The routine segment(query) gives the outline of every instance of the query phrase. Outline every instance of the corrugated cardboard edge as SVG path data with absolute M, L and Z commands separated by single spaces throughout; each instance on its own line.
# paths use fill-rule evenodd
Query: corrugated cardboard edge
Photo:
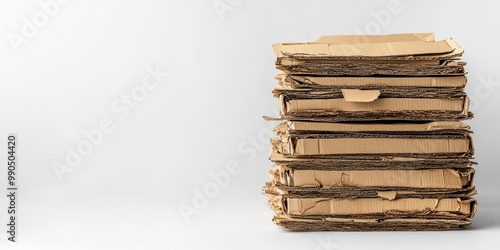
M 365 89 L 370 88 L 396 87 L 407 88 L 464 88 L 467 83 L 467 78 L 465 75 L 457 76 L 440 76 L 434 77 L 430 76 L 424 77 L 381 77 L 371 78 L 351 76 L 335 77 L 326 76 L 322 77 L 302 75 L 290 75 L 283 73 L 281 73 L 274 77 L 285 89 L 298 89 L 305 88 L 301 86 L 306 84 L 306 88 L 352 88 L 361 87 Z M 412 81 L 418 83 L 411 84 Z
M 413 219 L 409 218 L 403 219 L 351 219 L 338 219 L 334 218 L 318 219 L 304 219 L 292 218 L 282 215 L 273 217 L 273 222 L 278 225 L 289 231 L 433 231 L 456 230 L 462 230 L 467 228 L 467 226 L 471 224 L 471 220 L 454 220 L 432 219 Z
M 419 132 L 442 131 L 442 130 L 449 131 L 451 130 L 471 132 L 469 125 L 458 121 L 439 121 L 420 123 L 358 123 L 343 123 L 321 122 L 295 121 L 287 121 L 277 125 L 274 130 L 275 131 L 284 134 L 298 132 L 302 133 L 319 131 L 322 132 L 333 132 L 337 133 L 342 132 L 391 132 L 391 131 L 400 133 L 409 132 Z

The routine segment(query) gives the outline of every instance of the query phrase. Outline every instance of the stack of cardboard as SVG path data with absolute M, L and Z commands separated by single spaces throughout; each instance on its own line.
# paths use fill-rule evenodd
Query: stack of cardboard
M 276 127 L 278 137 L 272 140 L 273 149 L 271 159 L 277 167 L 270 172 L 272 179 L 264 188 L 275 213 L 274 222 L 288 230 L 436 230 L 461 229 L 470 224 L 476 210 L 476 200 L 470 197 L 476 193 L 473 183 L 474 171 L 472 165 L 473 149 L 469 126 L 459 121 L 473 117 L 468 109 L 469 101 L 464 90 L 466 82 L 464 63 L 459 60 L 464 50 L 451 38 L 434 42 L 434 34 L 426 33 L 365 36 L 328 36 L 311 43 L 283 43 L 272 46 L 277 55 L 276 65 L 282 72 L 276 77 L 282 87 L 272 92 L 280 101 L 280 119 L 285 121 Z

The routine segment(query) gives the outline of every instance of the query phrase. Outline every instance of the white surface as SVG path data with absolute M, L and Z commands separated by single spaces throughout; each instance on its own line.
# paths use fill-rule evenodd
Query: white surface
M 258 247 L 280 249 L 325 249 L 320 242 L 335 242 L 334 249 L 399 249 L 403 243 L 410 249 L 436 249 L 451 248 L 498 249 L 500 221 L 496 212 L 499 208 L 497 153 L 496 142 L 500 141 L 498 108 L 500 103 L 498 88 L 500 79 L 497 61 L 500 55 L 497 26 L 500 21 L 495 1 L 400 1 L 401 12 L 391 15 L 390 21 L 378 22 L 372 13 L 387 13 L 389 1 L 256 1 L 220 0 L 233 6 L 219 18 L 212 1 L 108 0 L 73 0 L 64 5 L 30 38 L 16 50 L 9 40 L 10 33 L 21 34 L 24 18 L 30 20 L 44 10 L 34 1 L 13 1 L 1 0 L 0 9 L 0 141 L 4 141 L 7 133 L 14 132 L 19 134 L 19 180 L 20 190 L 18 243 L 8 243 L 2 226 L 0 233 L 0 249 L 254 249 Z M 469 80 L 468 91 L 474 102 L 475 119 L 469 122 L 473 128 L 478 163 L 476 183 L 479 193 L 479 212 L 471 230 L 456 232 L 396 232 L 350 233 L 332 232 L 288 233 L 271 223 L 272 214 L 260 190 L 267 178 L 269 146 L 267 142 L 270 125 L 261 119 L 261 115 L 273 115 L 278 105 L 269 92 L 277 85 L 273 77 L 276 73 L 271 43 L 290 41 L 310 41 L 327 34 L 354 34 L 366 27 L 382 33 L 435 32 L 438 39 L 451 35 L 465 50 Z M 65 164 L 67 147 L 74 148 L 85 139 L 82 130 L 95 130 L 102 119 L 110 119 L 115 131 L 104 135 L 102 142 L 59 182 L 51 166 L 56 162 Z M 214 184 L 210 174 L 222 172 L 233 160 L 242 171 L 230 177 L 230 183 L 210 199 L 187 224 L 179 211 L 179 204 L 191 206 L 195 191 Z M 110 109 L 121 97 L 137 89 L 151 67 L 171 73 L 127 114 Z M 0 221 L 7 220 L 5 196 L 0 196 Z M 0 188 L 5 187 L 5 170 L 0 170 Z

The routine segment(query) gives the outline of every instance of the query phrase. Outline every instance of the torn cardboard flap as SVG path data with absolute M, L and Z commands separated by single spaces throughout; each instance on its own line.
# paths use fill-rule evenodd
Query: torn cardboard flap
M 390 200 L 394 200 L 396 197 L 398 193 L 397 191 L 378 191 L 378 196 L 382 198 L 384 198 Z
M 370 90 L 350 89 L 341 89 L 343 97 L 346 102 L 371 102 L 375 100 L 379 97 L 380 93 L 380 90 Z

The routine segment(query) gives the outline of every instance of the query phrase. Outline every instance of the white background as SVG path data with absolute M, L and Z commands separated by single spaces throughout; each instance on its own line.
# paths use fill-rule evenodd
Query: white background
M 5 195 L 0 196 L 0 249 L 321 249 L 402 249 L 438 249 L 467 248 L 498 249 L 500 245 L 498 162 L 500 79 L 497 60 L 500 56 L 498 26 L 500 19 L 495 1 L 400 1 L 395 3 L 399 11 L 389 12 L 388 1 L 315 1 L 207 0 L 203 1 L 117 0 L 75 0 L 59 4 L 50 17 L 37 1 L 17 0 L 0 0 L 0 140 L 5 142 L 7 133 L 17 133 L 19 138 L 18 156 L 19 200 L 18 243 L 12 244 L 6 240 L 7 203 Z M 270 124 L 262 119 L 262 115 L 274 115 L 278 105 L 269 92 L 278 85 L 273 78 L 276 73 L 271 45 L 278 42 L 311 41 L 323 35 L 360 33 L 385 33 L 434 32 L 438 40 L 450 35 L 464 48 L 469 80 L 467 90 L 473 101 L 474 120 L 467 122 L 473 127 L 476 150 L 479 211 L 470 230 L 454 232 L 319 232 L 299 233 L 287 232 L 271 223 L 272 214 L 261 191 L 271 164 L 267 159 L 270 149 L 267 141 Z M 97 129 L 102 118 L 111 121 L 114 130 L 104 135 L 101 142 L 59 181 L 53 167 L 55 163 L 66 164 L 67 152 L 87 140 L 83 132 Z M 190 216 L 182 216 L 178 206 L 192 206 L 197 192 L 215 183 L 211 175 L 225 170 L 228 163 L 236 164 L 240 173 L 230 176 L 230 183 L 219 188 Z M 140 89 L 143 80 L 155 67 L 170 74 L 154 89 L 148 90 L 127 115 L 110 108 L 115 104 L 125 107 L 120 98 Z M 0 188 L 7 187 L 5 166 L 0 172 Z M 22 35 L 27 22 L 34 23 L 36 30 Z M 380 22 L 376 13 L 391 13 Z M 6 145 L 2 143 L 1 154 L 6 157 Z

